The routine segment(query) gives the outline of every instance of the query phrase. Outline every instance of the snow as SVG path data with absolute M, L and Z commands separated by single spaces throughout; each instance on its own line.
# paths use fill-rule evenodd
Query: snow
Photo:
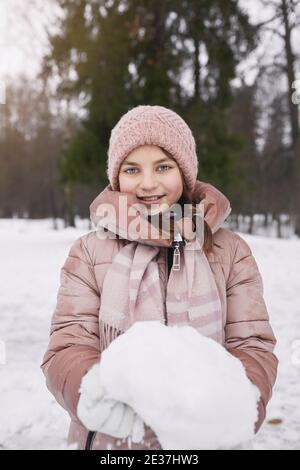
M 0 300 L 1 320 L 0 339 L 5 346 L 6 362 L 3 366 L 0 359 L 0 448 L 9 449 L 31 449 L 60 448 L 67 434 L 69 423 L 68 415 L 56 402 L 45 387 L 44 377 L 39 367 L 49 339 L 50 318 L 54 309 L 59 280 L 59 270 L 74 239 L 81 235 L 80 231 L 72 229 L 52 231 L 50 220 L 34 221 L 0 219 L 0 257 L 1 261 L 0 282 Z
M 249 381 L 241 362 L 226 351 L 223 347 L 213 340 L 202 335 L 190 326 L 178 326 L 168 327 L 157 321 L 140 321 L 131 326 L 125 333 L 112 342 L 102 355 L 100 366 L 101 383 L 109 397 L 129 404 L 155 432 L 163 448 L 168 450 L 193 449 L 216 449 L 236 447 L 254 437 L 254 430 L 257 417 L 257 402 L 260 396 L 258 389 Z M 97 389 L 99 381 L 95 380 L 94 384 Z
M 45 386 L 45 380 L 40 368 L 41 361 L 47 346 L 51 318 L 55 305 L 61 267 L 73 242 L 89 230 L 87 221 L 82 221 L 80 229 L 53 230 L 51 220 L 36 220 L 0 219 L 0 309 L 1 313 L 0 340 L 0 449 L 57 449 L 70 448 L 66 443 L 69 421 L 69 416 L 64 409 L 60 407 Z M 251 444 L 252 449 L 300 449 L 300 409 L 299 405 L 300 387 L 300 363 L 299 359 L 300 323 L 300 283 L 299 269 L 300 263 L 300 243 L 298 239 L 278 239 L 270 237 L 252 236 L 239 233 L 251 247 L 264 280 L 264 295 L 274 331 L 278 341 L 275 352 L 279 358 L 279 374 L 267 412 L 267 418 L 262 428 Z M 272 420 L 279 420 L 279 424 L 268 424 Z

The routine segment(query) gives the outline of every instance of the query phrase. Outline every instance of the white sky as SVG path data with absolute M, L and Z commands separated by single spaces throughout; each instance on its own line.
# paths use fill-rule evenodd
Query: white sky
M 12 78 L 21 73 L 33 78 L 39 70 L 39 65 L 42 57 L 47 50 L 47 37 L 45 28 L 55 28 L 55 18 L 59 11 L 56 6 L 54 0 L 0 0 L 0 79 L 4 80 L 6 76 Z M 262 7 L 259 0 L 240 0 L 240 3 L 246 11 L 248 11 L 253 22 L 258 22 L 267 19 L 272 15 L 271 11 L 266 8 Z M 270 57 L 280 50 L 281 40 L 276 37 L 272 37 L 268 34 L 258 49 L 259 54 L 265 49 Z M 257 53 L 251 55 L 247 61 L 239 66 L 239 70 L 247 71 L 246 79 L 247 83 L 251 83 L 255 75 L 255 71 L 248 70 L 257 62 Z M 293 37 L 294 48 L 298 48 L 296 52 L 300 53 L 300 30 Z M 184 81 L 188 84 L 190 77 L 188 72 Z
M 47 50 L 47 36 L 45 27 L 51 27 L 57 12 L 55 5 L 55 1 L 41 0 L 0 0 L 0 78 L 6 76 L 13 77 L 19 74 L 25 74 L 29 77 L 34 77 L 39 70 L 39 65 L 42 57 Z

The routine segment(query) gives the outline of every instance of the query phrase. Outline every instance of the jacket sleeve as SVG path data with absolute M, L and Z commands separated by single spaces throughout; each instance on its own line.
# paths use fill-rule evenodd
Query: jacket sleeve
M 79 398 L 79 388 L 83 375 L 100 359 L 98 321 L 100 302 L 100 296 L 94 273 L 94 269 L 83 236 L 74 243 L 60 272 L 60 286 L 58 291 L 56 307 L 52 317 L 49 342 L 41 367 L 46 379 L 47 387 L 57 400 L 69 413 L 73 420 L 79 422 L 76 411 Z
M 269 318 L 263 295 L 263 286 L 262 279 L 256 262 L 249 246 L 239 235 L 235 234 L 235 241 L 233 261 L 227 282 L 227 316 L 225 328 L 225 347 L 229 352 L 242 361 L 248 378 L 260 389 L 261 396 L 258 406 L 258 419 L 256 423 L 255 432 L 259 430 L 266 416 L 266 406 L 272 395 L 272 391 L 277 375 L 278 359 L 273 353 L 276 341 L 273 331 L 269 322 Z

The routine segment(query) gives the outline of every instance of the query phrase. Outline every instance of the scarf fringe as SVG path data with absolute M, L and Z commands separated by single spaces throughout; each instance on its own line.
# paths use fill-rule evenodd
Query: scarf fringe
M 124 332 L 120 330 L 115 327 L 104 322 L 100 319 L 99 324 L 99 330 L 100 350 L 101 352 L 105 350 L 110 344 L 113 340 L 117 338 L 119 335 L 123 333 Z

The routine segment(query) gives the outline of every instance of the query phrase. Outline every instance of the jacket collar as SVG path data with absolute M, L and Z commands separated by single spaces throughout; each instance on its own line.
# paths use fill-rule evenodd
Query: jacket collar
M 129 226 L 138 217 L 135 210 L 133 215 L 127 215 L 131 213 L 129 209 L 134 204 L 136 208 L 141 202 L 135 195 L 117 191 L 113 191 L 109 183 L 105 188 L 93 201 L 90 205 L 90 217 L 92 222 L 98 227 L 103 226 L 103 214 L 99 216 L 99 208 L 108 207 L 107 204 L 114 208 L 115 215 L 114 220 L 118 221 L 117 225 L 113 223 L 111 217 L 105 217 L 109 224 L 104 225 L 111 231 L 118 234 L 123 238 L 132 240 L 127 231 Z M 194 196 L 197 203 L 201 204 L 205 219 L 214 234 L 232 211 L 229 200 L 224 194 L 211 184 L 197 180 L 194 189 Z M 141 234 L 147 233 L 147 240 L 143 237 L 135 238 L 136 241 L 152 245 L 166 246 L 170 246 L 171 240 L 160 238 L 156 229 L 149 223 L 147 219 L 142 218 Z M 150 225 L 151 227 L 151 236 L 150 233 Z M 127 196 L 122 198 L 120 196 Z

